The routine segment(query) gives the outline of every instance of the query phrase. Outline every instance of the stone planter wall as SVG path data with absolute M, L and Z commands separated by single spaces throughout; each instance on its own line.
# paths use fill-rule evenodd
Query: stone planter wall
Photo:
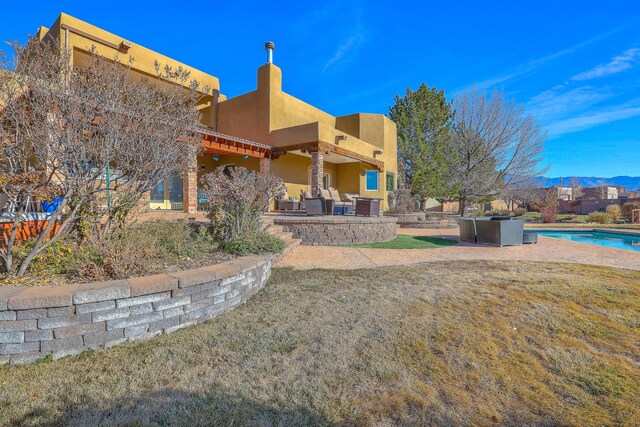
M 384 212 L 384 216 L 393 217 L 397 218 L 398 224 L 405 223 L 417 222 L 426 220 L 426 212 L 416 212 L 401 214 L 393 214 Z
M 390 241 L 396 237 L 396 219 L 391 217 L 356 217 L 334 216 L 310 217 L 283 217 L 274 218 L 274 223 L 283 227 L 284 231 L 291 232 L 294 238 L 300 239 L 303 245 L 335 246 Z
M 164 333 L 170 333 L 181 328 L 209 319 L 242 303 L 264 285 L 271 272 L 271 256 L 249 256 L 207 267 L 174 273 L 88 284 L 30 288 L 0 287 L 0 363 L 21 363 L 30 362 L 51 355 L 55 359 L 89 349 L 107 347 L 127 341 L 146 339 Z

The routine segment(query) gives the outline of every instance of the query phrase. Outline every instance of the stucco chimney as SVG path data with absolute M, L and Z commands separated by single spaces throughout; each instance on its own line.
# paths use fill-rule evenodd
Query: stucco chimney
M 273 63 L 273 51 L 275 50 L 275 46 L 273 42 L 269 41 L 265 43 L 265 49 L 267 52 L 267 63 Z

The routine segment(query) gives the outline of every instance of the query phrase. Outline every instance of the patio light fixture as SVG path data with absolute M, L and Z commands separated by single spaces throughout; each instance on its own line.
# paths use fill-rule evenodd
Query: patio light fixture
M 219 160 L 219 156 L 218 155 L 214 155 L 213 158 L 213 160 L 217 161 Z
M 339 145 L 340 141 L 343 141 L 348 140 L 348 136 L 344 135 L 339 135 L 337 136 L 336 137 L 336 145 Z
M 246 158 L 247 160 L 249 156 L 246 154 L 241 157 L 246 160 Z
M 373 156 L 375 159 L 377 155 L 382 155 L 383 153 L 383 151 L 379 150 L 374 150 L 373 152 Z

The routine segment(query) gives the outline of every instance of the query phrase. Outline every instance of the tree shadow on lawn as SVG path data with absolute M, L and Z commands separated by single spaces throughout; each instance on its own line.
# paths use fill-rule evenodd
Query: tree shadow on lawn
M 277 406 L 290 406 L 284 401 L 268 405 L 241 396 L 215 392 L 205 396 L 201 396 L 172 389 L 166 389 L 122 399 L 117 402 L 96 402 L 87 396 L 77 398 L 83 403 L 67 405 L 61 413 L 52 416 L 50 407 L 45 402 L 21 418 L 14 420 L 11 425 L 22 426 L 144 426 L 152 425 L 171 426 L 215 426 L 219 425 L 248 426 L 331 426 L 336 425 L 318 413 L 308 408 L 299 406 L 292 409 L 282 409 Z

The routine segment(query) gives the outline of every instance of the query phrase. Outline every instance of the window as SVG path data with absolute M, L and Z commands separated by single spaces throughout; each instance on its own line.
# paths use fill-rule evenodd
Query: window
M 386 175 L 386 191 L 394 191 L 395 189 L 395 174 L 393 173 L 387 172 Z
M 331 187 L 332 183 L 331 174 L 333 173 L 329 170 L 325 169 L 325 173 L 324 173 L 322 178 L 321 187 L 326 190 L 327 190 Z M 311 172 L 311 168 L 309 168 L 308 173 L 308 182 L 310 186 L 310 184 L 312 180 Z
M 330 188 L 331 184 L 330 174 L 324 174 L 323 176 L 322 185 L 325 190 L 327 190 Z
M 370 170 L 366 171 L 366 191 L 378 191 L 379 189 L 379 182 L 378 172 L 374 170 Z
M 183 179 L 181 174 L 175 174 L 169 177 L 169 198 L 171 202 L 183 202 Z
M 153 202 L 164 202 L 164 197 L 165 179 L 162 179 L 158 184 L 158 185 L 151 190 L 150 195 L 150 201 Z

